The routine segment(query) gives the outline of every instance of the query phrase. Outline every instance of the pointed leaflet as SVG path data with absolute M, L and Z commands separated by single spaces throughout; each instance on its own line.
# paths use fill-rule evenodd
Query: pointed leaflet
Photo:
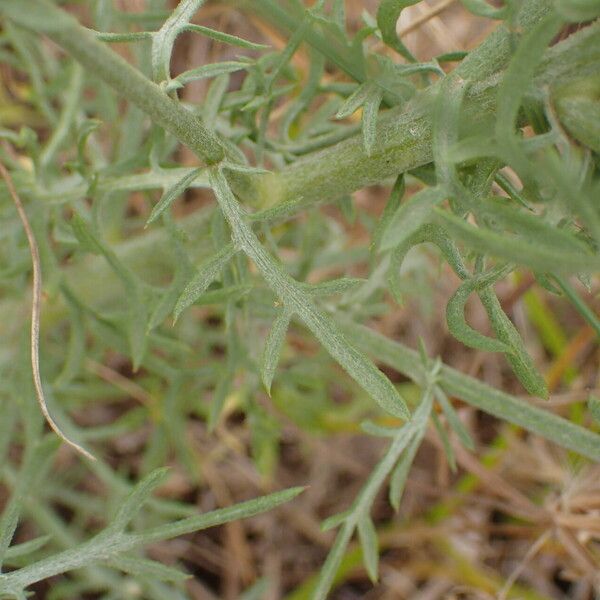
M 393 216 L 398 209 L 406 188 L 404 174 L 400 174 L 397 178 L 391 191 L 388 200 L 381 216 L 372 234 L 371 249 L 372 252 L 378 252 L 382 237 L 389 225 Z
M 570 252 L 539 241 L 533 243 L 526 236 L 509 236 L 503 232 L 497 232 L 484 227 L 477 227 L 446 211 L 434 209 L 436 214 L 436 219 L 455 239 L 459 239 L 472 249 L 498 257 L 530 268 L 535 271 L 556 273 L 589 272 L 594 272 L 600 269 L 600 257 L 582 252 Z
M 279 359 L 292 313 L 284 307 L 277 316 L 270 331 L 265 344 L 261 362 L 261 378 L 268 394 L 271 395 L 271 385 Z
M 194 33 L 198 33 L 215 40 L 231 45 L 246 49 L 257 50 L 269 48 L 269 46 L 264 44 L 254 43 L 236 36 L 195 24 L 188 24 L 183 27 L 183 30 Z
M 328 531 L 332 529 L 336 528 L 342 524 L 349 516 L 351 512 L 351 508 L 350 510 L 344 511 L 340 513 L 335 514 L 323 520 L 320 527 L 321 531 Z
M 343 278 L 334 279 L 315 284 L 305 284 L 304 288 L 306 292 L 316 297 L 327 296 L 337 294 L 341 294 L 353 289 L 367 282 L 367 279 L 341 277 Z
M 337 112 L 336 117 L 338 119 L 346 118 L 351 115 L 362 106 L 375 84 L 371 82 L 367 82 L 360 85 L 346 100 Z
M 363 555 L 363 561 L 367 570 L 369 577 L 374 584 L 378 580 L 378 570 L 379 550 L 377 533 L 371 518 L 366 514 L 358 523 L 358 533 Z
M 195 169 L 180 179 L 171 187 L 165 190 L 158 203 L 154 206 L 146 223 L 146 227 L 155 221 L 164 211 L 168 209 L 177 197 L 184 193 L 194 180 L 200 173 L 203 169 Z
M 207 64 L 200 67 L 183 72 L 175 78 L 170 81 L 166 87 L 166 91 L 171 91 L 182 87 L 186 84 L 198 80 L 215 77 L 225 74 L 227 74 L 246 69 L 252 64 L 250 62 L 230 61 L 218 62 L 220 63 Z
M 381 32 L 383 41 L 389 46 L 395 50 L 410 62 L 416 62 L 414 57 L 401 41 L 398 36 L 396 30 L 398 20 L 403 9 L 417 3 L 419 0 L 381 0 L 377 14 L 377 24 Z
M 445 199 L 445 193 L 441 188 L 436 187 L 432 188 L 425 188 L 413 196 L 396 210 L 388 225 L 383 233 L 381 241 L 380 248 L 383 251 L 403 243 L 431 218 L 432 212 L 435 207 Z
M 330 316 L 318 309 L 300 284 L 290 277 L 264 248 L 248 224 L 244 221 L 242 212 L 234 196 L 222 171 L 216 166 L 210 169 L 210 181 L 222 211 L 230 226 L 236 245 L 252 259 L 268 284 L 290 310 L 299 317 L 330 354 L 363 389 L 385 410 L 400 418 L 405 419 L 411 417 L 406 404 L 388 378 L 364 355 L 348 342 Z
M 139 556 L 119 554 L 106 561 L 109 566 L 142 579 L 148 578 L 166 582 L 174 582 L 179 583 L 191 577 L 191 575 L 185 573 L 175 568 L 164 565 L 157 561 L 144 558 Z
M 456 473 L 457 467 L 455 454 L 453 449 L 447 432 L 443 426 L 436 412 L 432 410 L 432 420 L 437 433 L 442 444 L 443 450 L 452 473 Z
M 152 472 L 139 482 L 122 502 L 118 511 L 108 527 L 107 530 L 118 532 L 123 531 L 126 526 L 142 508 L 144 504 L 149 498 L 153 491 L 164 482 L 168 474 L 169 468 L 160 468 Z
M 377 118 L 379 107 L 383 98 L 383 92 L 380 87 L 375 85 L 371 87 L 364 101 L 362 117 L 362 123 L 363 145 L 367 156 L 371 156 L 375 146 L 376 140 L 376 130 Z
M 475 449 L 475 444 L 470 434 L 460 419 L 457 413 L 442 388 L 436 387 L 435 392 L 435 397 L 440 405 L 448 422 L 448 424 L 455 433 L 463 445 L 469 450 L 474 451 Z
M 238 252 L 232 243 L 229 243 L 216 254 L 214 255 L 201 265 L 195 275 L 182 292 L 175 306 L 174 313 L 175 320 L 177 320 L 182 312 L 193 303 L 206 291 L 209 286 L 219 275 L 224 265 Z

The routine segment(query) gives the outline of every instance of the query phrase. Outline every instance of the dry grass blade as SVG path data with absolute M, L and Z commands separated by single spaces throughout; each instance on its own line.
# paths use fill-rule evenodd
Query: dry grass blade
M 94 456 L 81 446 L 67 437 L 62 431 L 51 415 L 47 406 L 41 379 L 39 357 L 40 320 L 42 283 L 41 266 L 38 246 L 26 212 L 9 173 L 5 167 L 0 161 L 0 174 L 5 181 L 7 188 L 16 208 L 26 234 L 31 255 L 33 272 L 32 292 L 31 329 L 31 361 L 34 385 L 38 402 L 42 412 L 49 426 L 64 442 L 85 457 L 95 461 Z

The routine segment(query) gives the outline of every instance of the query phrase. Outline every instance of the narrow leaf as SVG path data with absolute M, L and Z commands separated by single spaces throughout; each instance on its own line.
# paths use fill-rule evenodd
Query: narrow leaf
M 377 532 L 370 517 L 365 515 L 358 523 L 358 532 L 363 554 L 363 560 L 369 577 L 373 583 L 377 582 L 378 576 L 378 568 L 379 552 Z
M 444 200 L 445 195 L 442 189 L 438 188 L 426 188 L 413 196 L 396 211 L 390 221 L 383 234 L 380 247 L 381 251 L 384 251 L 401 244 L 412 235 L 431 218 L 433 209 Z
M 127 525 L 143 507 L 144 503 L 148 500 L 153 491 L 164 482 L 168 474 L 169 468 L 160 468 L 152 472 L 139 482 L 128 495 L 124 500 L 108 528 L 108 530 L 118 532 L 122 531 Z
M 167 582 L 180 583 L 191 577 L 191 576 L 175 568 L 166 566 L 157 561 L 135 556 L 120 554 L 105 562 L 111 567 L 118 570 L 132 575 L 136 577 L 152 579 Z
M 390 478 L 389 501 L 396 512 L 400 507 L 400 503 L 409 472 L 421 442 L 420 438 L 416 437 L 410 443 L 400 458 Z
M 371 156 L 375 146 L 376 140 L 376 126 L 379 107 L 383 98 L 383 90 L 378 86 L 371 86 L 363 104 L 362 121 L 362 125 L 363 143 L 366 155 Z
M 174 311 L 174 317 L 176 321 L 182 312 L 193 303 L 206 291 L 209 286 L 219 275 L 224 265 L 238 252 L 232 243 L 229 243 L 215 255 L 202 264 L 191 281 L 187 285 L 177 301 Z
M 171 206 L 175 199 L 185 192 L 185 191 L 202 171 L 202 169 L 195 169 L 187 174 L 179 180 L 171 187 L 165 190 L 159 201 L 153 208 L 145 226 L 149 226 L 152 223 L 157 220 L 160 215 Z
M 250 62 L 230 61 L 222 62 L 204 65 L 200 67 L 186 71 L 170 81 L 166 87 L 167 92 L 183 87 L 185 84 L 202 79 L 210 78 L 246 69 L 250 66 Z
M 368 83 L 361 84 L 346 100 L 337 112 L 336 117 L 338 119 L 346 118 L 351 115 L 362 106 L 372 89 L 374 84 L 367 82 Z
M 437 387 L 435 391 L 435 396 L 439 403 L 445 415 L 449 425 L 456 434 L 459 439 L 464 446 L 471 451 L 475 451 L 475 444 L 470 434 L 463 423 L 446 395 L 441 388 Z
M 254 43 L 231 34 L 227 34 L 220 31 L 195 24 L 187 24 L 184 28 L 184 30 L 189 32 L 198 33 L 215 40 L 231 45 L 252 50 L 259 50 L 269 48 L 268 45 L 258 43 Z
M 285 337 L 290 321 L 292 313 L 284 307 L 281 310 L 275 320 L 266 341 L 261 362 L 261 377 L 266 390 L 269 395 L 271 394 L 271 385 L 279 359 L 285 339 Z
M 344 522 L 348 517 L 352 510 L 348 510 L 336 514 L 326 518 L 322 522 L 320 527 L 322 531 L 328 531 L 332 529 L 336 528 Z
M 379 5 L 377 16 L 377 24 L 381 32 L 384 43 L 394 49 L 405 58 L 411 62 L 416 62 L 414 57 L 401 41 L 396 32 L 397 22 L 403 9 L 418 2 L 418 0 L 382 0 Z

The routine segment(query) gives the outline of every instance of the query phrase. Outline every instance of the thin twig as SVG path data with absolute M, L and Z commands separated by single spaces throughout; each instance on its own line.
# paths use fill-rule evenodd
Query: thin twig
M 38 246 L 23 205 L 17 193 L 10 174 L 0 161 L 0 174 L 6 183 L 7 188 L 16 208 L 26 234 L 31 256 L 33 270 L 31 324 L 31 361 L 34 385 L 38 402 L 45 419 L 51 428 L 63 441 L 85 457 L 95 460 L 93 456 L 81 446 L 68 438 L 61 430 L 52 417 L 48 409 L 42 385 L 39 362 L 39 346 L 42 283 L 41 266 Z

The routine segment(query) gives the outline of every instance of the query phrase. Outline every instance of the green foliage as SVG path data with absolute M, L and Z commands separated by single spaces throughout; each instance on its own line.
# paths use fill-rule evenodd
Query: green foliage
M 0 156 L 24 201 L 39 247 L 44 289 L 41 371 L 51 413 L 99 456 L 97 463 L 81 460 L 68 476 L 52 473 L 58 441 L 44 432 L 33 391 L 21 306 L 28 287 L 31 258 L 6 185 L 0 186 L 2 232 L 0 325 L 5 341 L 0 356 L 0 477 L 10 496 L 0 517 L 0 566 L 0 597 L 24 598 L 32 584 L 63 574 L 57 592 L 67 599 L 90 592 L 125 599 L 124 582 L 135 580 L 148 598 L 185 598 L 184 572 L 143 556 L 151 543 L 261 513 L 291 500 L 302 490 L 295 488 L 197 516 L 195 507 L 151 496 L 166 478 L 165 464 L 175 460 L 193 483 L 202 478 L 185 433 L 188 421 L 199 418 L 212 432 L 232 410 L 242 412 L 250 433 L 249 448 L 260 474 L 268 481 L 276 471 L 282 425 L 271 405 L 308 432 L 326 431 L 324 415 L 340 412 L 330 390 L 338 385 L 352 406 L 359 405 L 365 433 L 387 439 L 388 447 L 349 509 L 322 525 L 339 531 L 319 576 L 314 598 L 325 598 L 333 586 L 345 552 L 356 532 L 368 577 L 377 582 L 379 543 L 371 506 L 388 479 L 390 504 L 398 511 L 411 466 L 428 427 L 434 426 L 452 469 L 457 465 L 450 432 L 469 450 L 476 446 L 449 397 L 454 397 L 593 460 L 600 460 L 599 434 L 442 365 L 360 325 L 390 312 L 393 301 L 416 295 L 405 258 L 415 247 L 428 242 L 438 248 L 444 276 L 457 276 L 456 290 L 446 302 L 448 332 L 467 347 L 499 353 L 528 394 L 547 397 L 546 383 L 493 286 L 529 270 L 549 290 L 563 295 L 600 338 L 600 321 L 568 279 L 593 277 L 600 268 L 597 78 L 600 26 L 595 22 L 553 45 L 564 25 L 596 18 L 598 2 L 583 0 L 508 2 L 497 8 L 482 0 L 462 0 L 467 11 L 502 23 L 477 50 L 421 62 L 409 52 L 395 31 L 400 11 L 416 2 L 383 0 L 359 31 L 347 31 L 344 1 L 316 2 L 309 9 L 299 0 L 253 0 L 239 7 L 288 36 L 281 51 L 194 22 L 203 0 L 182 0 L 172 13 L 161 0 L 148 1 L 148 12 L 125 15 L 107 2 L 91 2 L 86 28 L 51 0 L 5 0 L 0 3 L 2 55 L 29 87 L 28 100 L 40 126 L 0 129 L 0 137 L 13 148 L 0 147 Z M 97 374 L 111 354 L 122 358 L 136 375 L 126 391 L 138 401 L 113 423 L 88 428 L 71 425 L 65 415 L 115 401 L 115 378 L 100 380 Z M 203 36 L 238 50 L 237 59 L 199 65 L 172 77 L 171 60 L 176 41 L 184 33 Z M 143 429 L 151 431 L 131 476 L 110 467 L 103 457 L 108 440 Z M 395 183 L 378 221 L 354 207 L 350 194 L 366 185 Z M 386 363 L 412 379 L 422 392 L 413 407 L 378 366 Z M 216 201 L 177 218 L 177 198 L 199 188 L 211 189 Z M 492 335 L 474 329 L 464 310 L 474 295 L 482 303 Z M 202 79 L 210 80 L 201 106 L 181 102 L 184 85 Z M 370 242 L 357 246 L 340 223 L 343 216 L 370 230 Z M 287 336 L 326 351 L 315 358 L 300 355 L 286 345 Z M 10 546 L 20 520 L 34 523 L 35 538 Z M 104 484 L 106 499 L 82 490 L 80 484 L 91 473 Z M 179 144 L 187 146 L 200 161 L 191 168 L 177 165 Z M 106 44 L 128 41 L 132 66 Z M 321 211 L 319 205 L 340 200 L 342 217 Z M 55 507 L 63 502 L 78 518 L 66 524 Z M 60 45 L 66 55 L 45 52 L 44 35 Z M 245 596 L 259 598 L 266 585 L 261 580 Z M 305 72 L 293 58 L 300 51 L 310 62 Z M 96 514 L 101 520 L 92 536 L 85 524 Z M 376 423 L 382 416 L 400 421 L 390 428 Z M 598 400 L 590 397 L 589 412 L 598 420 Z M 379 38 L 398 54 L 377 52 Z M 18 462 L 7 449 L 24 448 Z M 127 202 L 132 192 L 138 200 L 134 211 Z M 361 108 L 361 125 L 350 119 Z M 445 62 L 462 61 L 451 71 Z

